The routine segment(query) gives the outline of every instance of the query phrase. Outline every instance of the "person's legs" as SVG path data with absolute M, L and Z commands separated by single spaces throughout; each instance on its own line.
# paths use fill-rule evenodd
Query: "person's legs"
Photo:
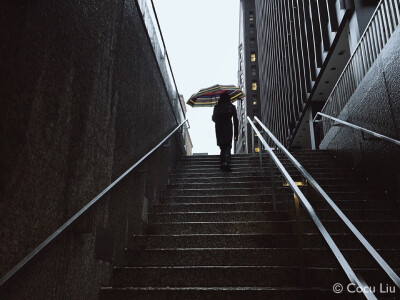
M 228 164 L 229 167 L 231 160 L 231 145 L 227 145 L 225 148 L 225 160 Z
M 220 167 L 223 168 L 226 157 L 225 154 L 225 149 L 224 145 L 220 145 Z
M 220 146 L 221 152 L 220 156 L 221 168 L 225 170 L 230 170 L 230 166 L 231 154 L 231 145 L 227 144 L 229 145 L 222 145 Z

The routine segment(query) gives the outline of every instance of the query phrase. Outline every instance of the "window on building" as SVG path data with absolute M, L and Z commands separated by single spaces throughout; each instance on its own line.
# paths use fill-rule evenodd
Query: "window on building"
M 241 74 L 240 77 L 240 84 L 244 83 L 243 82 L 243 78 L 245 78 L 243 76 L 245 75 Z
M 254 13 L 255 12 L 251 11 L 249 13 L 249 21 L 254 21 Z
M 254 35 L 255 33 L 255 29 L 254 24 L 251 24 L 250 27 L 250 31 L 249 29 L 250 35 Z
M 251 47 L 255 46 L 255 38 L 250 38 L 250 46 L 253 46 Z
M 251 72 L 252 76 L 255 76 L 256 74 L 256 66 L 251 66 Z
M 256 106 L 258 102 L 255 100 L 253 100 L 253 105 Z
M 242 125 L 244 123 L 245 119 L 244 113 L 242 113 Z
M 243 100 L 241 100 L 241 105 L 242 109 L 244 109 L 245 101 Z
M 260 149 L 259 151 L 259 147 L 255 147 L 254 151 L 257 153 L 259 153 Z
M 245 129 L 246 128 L 242 127 L 242 135 L 244 138 L 245 134 Z
M 243 61 L 240 61 L 240 72 L 243 68 Z
M 251 55 L 251 61 L 254 62 L 256 61 L 256 56 L 255 52 L 252 52 Z
M 257 90 L 257 83 L 258 82 L 254 81 L 252 83 L 252 90 L 255 91 Z

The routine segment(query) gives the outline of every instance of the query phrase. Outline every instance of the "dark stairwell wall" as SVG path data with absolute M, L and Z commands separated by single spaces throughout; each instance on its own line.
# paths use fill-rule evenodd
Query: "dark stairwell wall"
M 44 1 L 27 1 L 3 0 L 0 7 L 0 208 L 0 278 L 4 274 L 110 183 L 167 135 L 177 124 L 138 6 L 134 0 Z M 0 292 L 0 299 L 95 299 L 101 284 L 107 284 L 112 264 L 118 261 L 118 249 L 122 251 L 127 235 L 141 232 L 146 203 L 156 201 L 160 186 L 166 179 L 159 169 L 168 170 L 180 155 L 179 138 L 173 137 L 168 145 L 155 152 L 138 170 L 119 183 L 92 212 L 58 240 Z

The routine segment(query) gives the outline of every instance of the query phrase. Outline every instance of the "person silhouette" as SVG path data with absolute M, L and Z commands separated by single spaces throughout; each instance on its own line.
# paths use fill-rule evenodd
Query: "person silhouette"
M 223 92 L 220 96 L 220 98 L 217 104 L 214 108 L 212 117 L 212 121 L 215 122 L 215 127 L 217 143 L 221 150 L 220 155 L 220 168 L 226 171 L 231 171 L 230 167 L 233 130 L 232 125 L 232 120 L 233 118 L 234 136 L 235 142 L 238 138 L 238 121 L 236 108 L 230 101 L 230 97 L 227 92 Z

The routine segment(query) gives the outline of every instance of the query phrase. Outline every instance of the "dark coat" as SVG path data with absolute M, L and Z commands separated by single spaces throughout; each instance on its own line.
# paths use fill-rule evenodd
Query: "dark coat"
M 217 143 L 218 146 L 224 146 L 231 145 L 232 139 L 232 119 L 233 117 L 234 131 L 234 136 L 237 137 L 238 135 L 238 121 L 236 107 L 229 101 L 219 101 L 219 103 L 214 107 L 214 111 L 212 116 L 212 120 L 216 123 L 215 124 Z

